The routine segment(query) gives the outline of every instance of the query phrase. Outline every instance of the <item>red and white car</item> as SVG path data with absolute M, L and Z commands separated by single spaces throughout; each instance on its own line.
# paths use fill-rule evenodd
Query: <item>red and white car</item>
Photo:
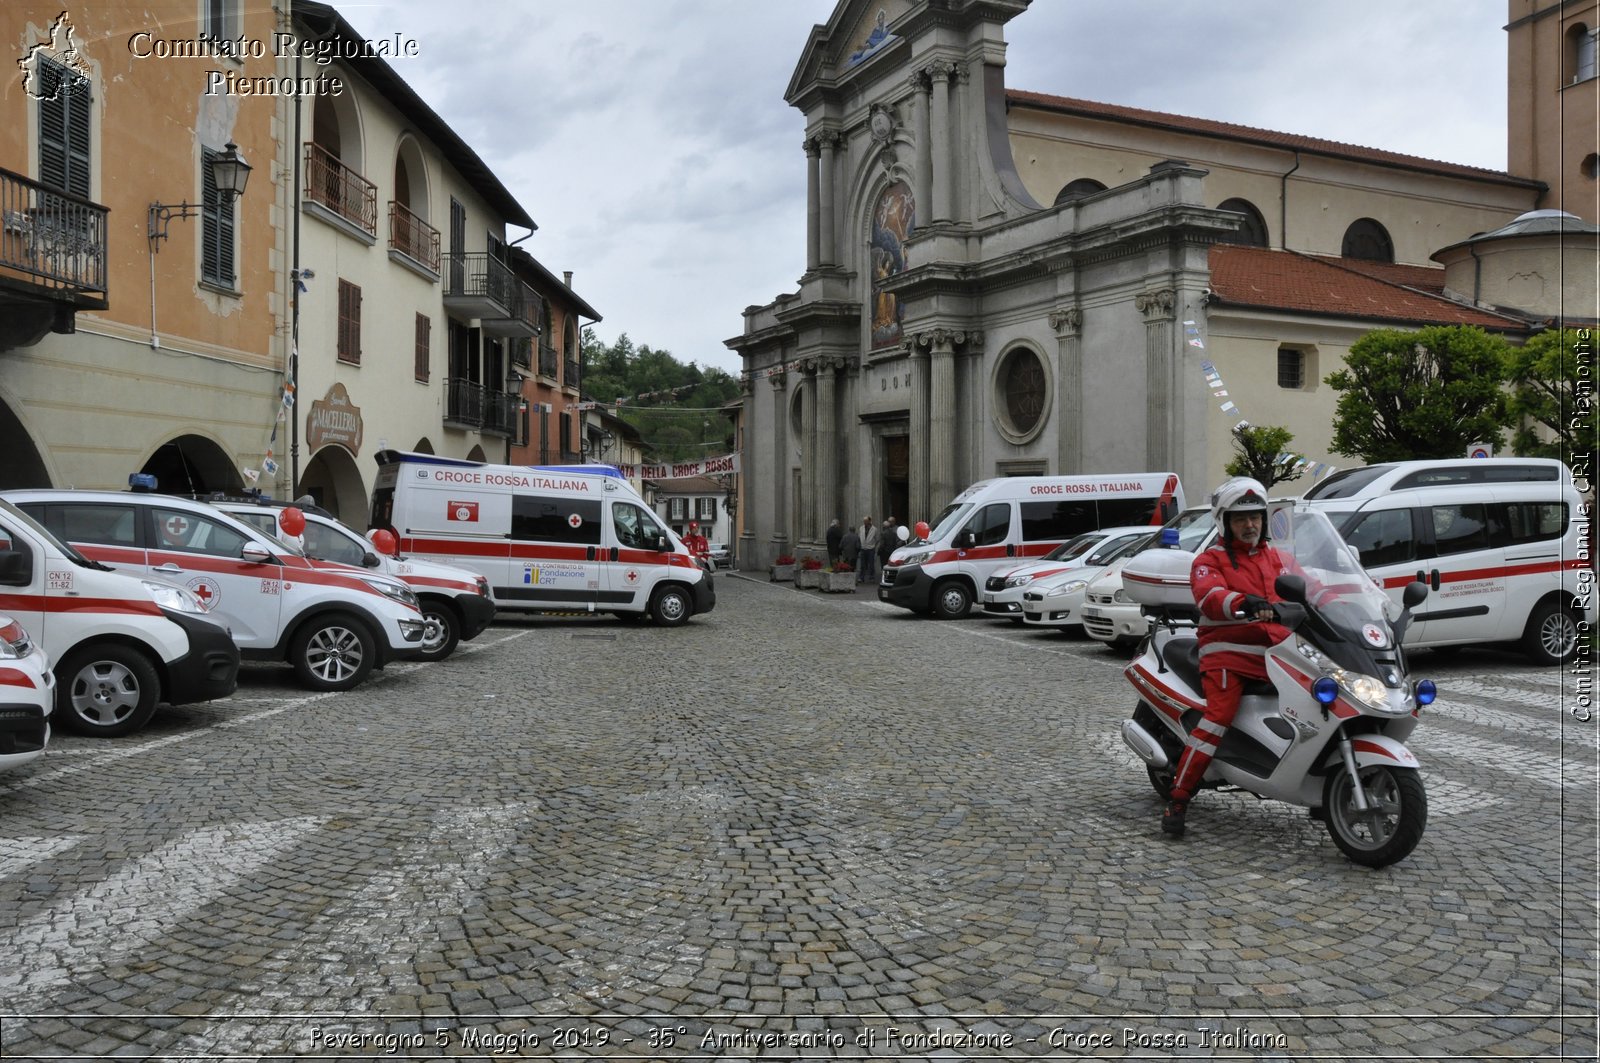
M 303 687 L 319 691 L 348 691 L 390 661 L 419 658 L 426 624 L 412 589 L 393 578 L 361 569 L 311 559 L 298 549 L 200 501 L 141 491 L 120 492 L 56 489 L 7 491 L 3 496 L 87 557 L 119 571 L 178 584 L 202 600 L 208 618 L 226 624 L 244 659 L 289 661 Z
M 1150 535 L 1153 527 L 1146 525 L 1107 528 L 1084 533 L 1069 540 L 1041 558 L 995 572 L 986 579 L 981 597 L 984 616 L 1023 621 L 1023 593 L 1034 581 L 1077 569 L 1089 564 L 1104 564 L 1102 559 L 1137 538 Z
M 48 658 L 44 650 L 34 643 L 20 624 L 9 616 L 0 615 L 0 771 L 10 770 L 35 760 L 43 754 L 51 735 L 49 720 L 54 705 L 55 685 Z
M 261 530 L 290 542 L 297 540 L 309 557 L 377 571 L 406 583 L 417 596 L 428 627 L 422 639 L 422 660 L 436 661 L 449 657 L 462 639 L 471 640 L 488 627 L 495 615 L 495 605 L 486 577 L 460 567 L 398 555 L 392 534 L 380 528 L 365 537 L 317 507 L 264 499 L 211 498 L 208 503 Z M 281 525 L 284 512 L 292 507 L 302 513 L 306 526 L 296 537 Z
M 1135 535 L 1117 538 L 1090 552 L 1084 563 L 1063 571 L 1039 577 L 1023 588 L 1022 617 L 1025 627 L 1057 628 L 1069 631 L 1083 632 L 1083 609 L 1089 584 L 1105 568 L 1119 564 L 1127 558 L 1151 545 L 1158 533 L 1145 526 Z

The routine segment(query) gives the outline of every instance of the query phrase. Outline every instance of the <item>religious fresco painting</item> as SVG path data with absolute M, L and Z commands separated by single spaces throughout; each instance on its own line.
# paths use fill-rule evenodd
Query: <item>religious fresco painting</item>
M 903 308 L 894 294 L 883 290 L 885 281 L 904 271 L 907 265 L 905 247 L 914 230 L 914 199 L 910 188 L 905 182 L 896 182 L 883 191 L 873 213 L 870 243 L 872 281 L 871 348 L 875 350 L 901 344 Z

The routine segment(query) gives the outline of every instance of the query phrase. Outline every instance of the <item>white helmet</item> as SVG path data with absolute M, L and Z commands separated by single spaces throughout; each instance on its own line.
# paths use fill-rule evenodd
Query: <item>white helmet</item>
M 1226 537 L 1228 533 L 1226 517 L 1235 513 L 1266 512 L 1268 491 L 1259 481 L 1249 477 L 1237 476 L 1223 482 L 1211 495 L 1212 514 L 1222 535 Z

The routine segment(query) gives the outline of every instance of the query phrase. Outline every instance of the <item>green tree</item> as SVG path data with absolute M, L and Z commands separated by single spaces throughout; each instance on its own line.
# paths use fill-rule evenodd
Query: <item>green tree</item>
M 1289 429 L 1279 426 L 1257 426 L 1241 421 L 1233 430 L 1235 456 L 1224 469 L 1229 476 L 1248 476 L 1257 480 L 1270 490 L 1275 484 L 1299 479 L 1305 468 L 1292 462 L 1279 462 L 1278 456 L 1289 452 L 1289 444 L 1294 438 Z
M 720 411 L 740 394 L 739 381 L 724 370 L 679 362 L 668 350 L 635 344 L 625 332 L 608 345 L 588 326 L 582 332 L 584 363 L 583 398 L 600 403 L 639 430 L 650 459 L 660 461 L 684 461 L 725 453 L 732 448 L 732 424 Z
M 1591 359 L 1581 383 L 1578 330 L 1547 330 L 1533 336 L 1522 346 L 1508 349 L 1505 370 L 1511 389 L 1507 410 L 1517 427 L 1511 444 L 1516 454 L 1570 460 L 1573 454 L 1594 451 L 1596 439 L 1593 411 L 1593 340 L 1584 336 L 1584 352 Z
M 1498 447 L 1503 426 L 1507 425 L 1505 379 L 1506 340 L 1476 327 L 1431 326 L 1415 331 L 1380 329 L 1363 336 L 1350 348 L 1345 368 L 1328 376 L 1325 381 L 1340 394 L 1336 406 L 1332 450 L 1370 464 L 1391 460 L 1464 456 L 1468 445 L 1482 441 Z

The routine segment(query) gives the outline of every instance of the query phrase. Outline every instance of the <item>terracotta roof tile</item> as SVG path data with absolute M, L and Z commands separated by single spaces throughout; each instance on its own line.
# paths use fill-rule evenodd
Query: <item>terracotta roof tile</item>
M 1210 250 L 1211 291 L 1221 304 L 1417 325 L 1474 325 L 1499 332 L 1525 327 L 1520 319 L 1460 304 L 1404 281 L 1409 276 L 1443 271 L 1232 245 L 1216 245 Z
M 1329 140 L 1137 108 L 1019 90 L 1007 90 L 1008 103 L 1098 119 L 1147 125 L 1193 134 L 1223 138 L 1441 174 L 1532 188 L 1542 188 L 1541 182 L 1495 170 L 1429 159 Z

